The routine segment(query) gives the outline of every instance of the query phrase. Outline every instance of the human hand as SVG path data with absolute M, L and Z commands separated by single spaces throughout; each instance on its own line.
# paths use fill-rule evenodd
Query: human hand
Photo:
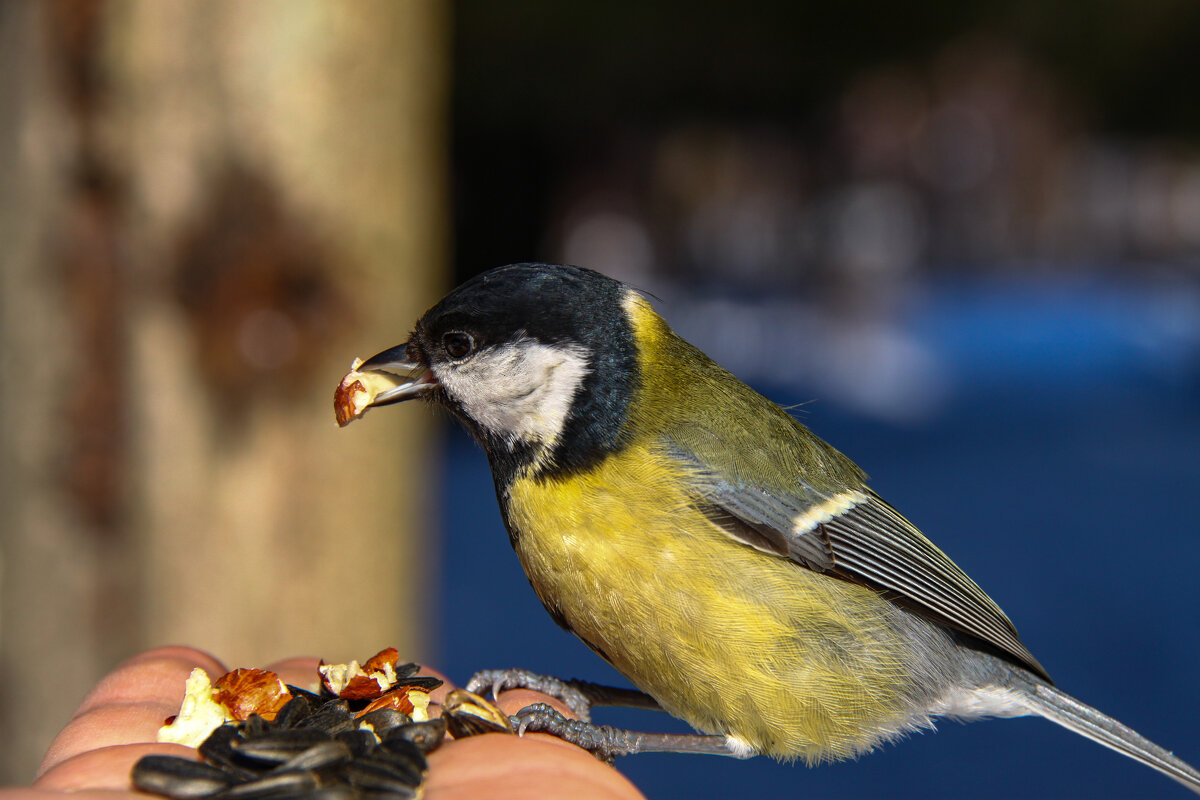
M 136 760 L 153 753 L 195 757 L 194 749 L 154 741 L 164 719 L 178 711 L 186 677 L 197 665 L 215 677 L 228 669 L 203 651 L 184 647 L 164 647 L 131 658 L 100 681 L 50 747 L 31 787 L 0 790 L 0 800 L 44 800 L 69 791 L 73 800 L 117 800 L 147 797 L 132 790 L 129 775 Z M 580 749 L 549 735 L 531 734 L 521 737 L 497 734 L 450 741 L 429 755 L 430 771 L 423 786 L 427 800 L 465 800 L 479 797 L 548 800 L 559 796 L 573 800 L 636 800 L 643 797 L 621 774 Z M 269 666 L 284 682 L 304 686 L 314 681 L 317 659 L 297 657 Z M 509 715 L 532 702 L 550 702 L 566 715 L 569 710 L 549 697 L 525 690 L 502 693 L 497 704 Z M 450 687 L 444 686 L 432 694 L 433 703 L 439 703 Z

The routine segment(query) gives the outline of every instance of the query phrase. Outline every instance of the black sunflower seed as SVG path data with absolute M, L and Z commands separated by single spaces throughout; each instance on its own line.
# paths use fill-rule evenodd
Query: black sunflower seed
M 419 785 L 428 769 L 428 765 L 423 753 L 413 745 L 402 747 L 398 753 L 390 749 L 380 748 L 360 760 L 380 764 L 407 775 L 414 785 Z
M 363 800 L 411 800 L 421 797 L 421 789 L 418 787 L 406 787 L 402 788 L 381 791 L 375 791 L 356 789 L 354 790 L 358 792 L 357 796 Z
M 444 717 L 448 732 L 456 739 L 460 739 L 488 733 L 513 732 L 498 723 L 470 713 L 444 711 Z
M 252 739 L 236 738 L 231 742 L 233 755 L 240 761 L 246 761 L 272 765 L 283 763 L 307 750 L 313 746 L 331 740 L 330 736 L 322 730 L 306 727 L 271 731 Z
M 391 708 L 381 708 L 358 717 L 359 724 L 369 724 L 377 735 L 382 736 L 385 731 L 398 726 L 410 723 L 412 719 L 409 715 Z
M 443 717 L 446 721 L 448 732 L 457 739 L 480 734 L 496 732 L 514 733 L 508 716 L 492 703 L 481 697 L 462 688 L 449 693 L 443 704 Z
M 349 712 L 338 709 L 333 710 L 321 710 L 310 717 L 306 724 L 313 729 L 320 730 L 332 736 L 342 732 L 356 730 L 357 724 Z
M 346 765 L 343 772 L 351 785 L 365 792 L 394 792 L 401 793 L 414 792 L 421 782 L 420 775 L 415 776 L 408 770 L 377 759 L 372 756 L 366 756 L 355 760 Z
M 405 664 L 397 664 L 394 668 L 394 672 L 397 678 L 406 678 L 415 674 L 420 669 L 420 665 L 412 662 L 409 662 Z
M 307 797 L 310 792 L 320 787 L 321 781 L 315 773 L 306 771 L 290 771 L 292 772 L 271 773 L 260 778 L 236 785 L 222 791 L 214 796 L 215 800 L 269 800 Z
M 322 695 L 314 705 L 314 711 L 326 711 L 339 710 L 349 712 L 351 704 L 351 701 L 345 698 L 340 698 L 333 695 Z
M 250 714 L 245 721 L 240 724 L 239 730 L 244 738 L 250 739 L 265 735 L 269 732 L 270 726 L 267 720 L 258 714 Z
M 303 695 L 298 695 L 289 700 L 277 713 L 271 725 L 276 728 L 290 728 L 303 724 L 312 713 L 313 705 L 309 698 Z
M 162 755 L 149 755 L 142 758 L 136 763 L 132 772 L 132 783 L 138 790 L 164 795 L 178 800 L 207 797 L 235 783 L 239 779 L 219 767 L 186 758 Z
M 396 766 L 402 765 L 414 775 L 421 776 L 428 770 L 428 763 L 423 752 L 416 744 L 409 740 L 401 738 L 395 738 L 381 742 L 380 751 L 374 757 Z
M 360 792 L 348 784 L 336 784 L 317 788 L 304 794 L 305 800 L 365 800 Z M 386 800 L 386 798 L 372 798 L 369 800 Z
M 221 767 L 231 774 L 246 779 L 253 777 L 254 773 L 244 767 L 235 760 L 232 743 L 236 739 L 240 739 L 241 735 L 235 725 L 227 724 L 215 729 L 198 748 L 199 755 L 207 762 Z
M 341 742 L 329 740 L 314 745 L 277 766 L 274 771 L 279 772 L 302 770 L 315 772 L 340 766 L 350 761 L 352 753 L 349 747 Z
M 440 687 L 444 683 L 441 679 L 430 676 L 414 676 L 399 679 L 393 687 L 408 687 L 424 689 L 426 691 L 432 691 Z
M 378 744 L 378 740 L 375 734 L 367 730 L 358 729 L 349 731 L 344 731 L 335 735 L 335 739 L 348 747 L 353 757 L 358 757 L 375 749 Z
M 390 740 L 400 739 L 410 741 L 425 753 L 431 752 L 439 746 L 444 739 L 447 729 L 446 720 L 441 717 L 421 722 L 414 722 L 387 730 L 382 738 L 385 747 Z
M 287 692 L 294 697 L 303 697 L 315 706 L 322 701 L 321 694 L 310 691 L 301 687 L 290 684 L 286 684 Z

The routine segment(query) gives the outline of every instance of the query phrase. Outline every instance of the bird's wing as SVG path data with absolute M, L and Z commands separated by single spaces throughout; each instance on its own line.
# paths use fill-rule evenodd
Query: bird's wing
M 765 552 L 788 558 L 811 569 L 878 589 L 894 602 L 988 643 L 1048 680 L 1045 670 L 1021 642 L 1015 628 L 996 603 L 910 522 L 865 485 L 838 490 L 818 489 L 798 479 L 785 488 L 767 487 L 737 478 L 673 439 L 666 446 L 671 456 L 683 464 L 693 479 L 699 505 L 714 523 L 734 538 Z

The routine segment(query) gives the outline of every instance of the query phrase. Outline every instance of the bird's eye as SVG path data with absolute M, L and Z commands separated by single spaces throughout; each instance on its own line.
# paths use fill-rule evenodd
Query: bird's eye
M 474 341 L 470 335 L 462 332 L 453 331 L 445 334 L 442 338 L 442 342 L 447 355 L 456 360 L 464 358 L 470 354 L 474 347 Z

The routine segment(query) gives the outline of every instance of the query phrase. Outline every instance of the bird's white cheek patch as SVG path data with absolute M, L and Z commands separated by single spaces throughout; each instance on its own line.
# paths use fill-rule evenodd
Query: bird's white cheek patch
M 437 377 L 449 394 L 460 402 L 465 412 L 480 425 L 512 444 L 521 441 L 550 445 L 561 433 L 572 404 L 589 369 L 585 351 L 577 346 L 544 344 L 530 339 L 521 339 L 514 342 L 484 350 L 464 364 L 439 368 Z

